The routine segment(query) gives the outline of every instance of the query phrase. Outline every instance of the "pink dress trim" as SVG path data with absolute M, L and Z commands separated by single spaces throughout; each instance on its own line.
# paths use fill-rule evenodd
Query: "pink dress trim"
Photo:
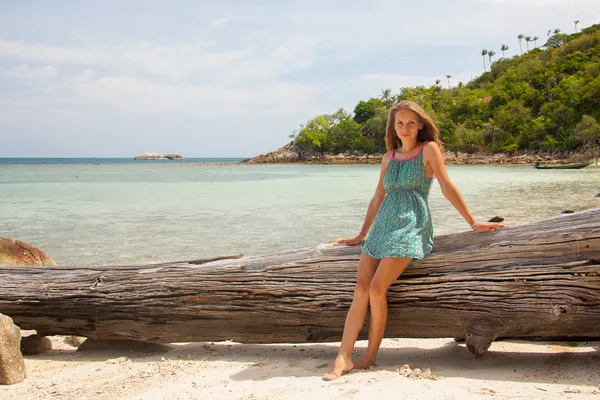
M 430 141 L 426 141 L 422 143 L 419 150 L 415 155 L 410 158 L 406 159 L 399 159 L 395 157 L 395 148 L 393 151 L 391 158 L 397 161 L 402 161 L 400 162 L 412 160 L 417 157 L 422 151 L 425 144 L 429 142 Z

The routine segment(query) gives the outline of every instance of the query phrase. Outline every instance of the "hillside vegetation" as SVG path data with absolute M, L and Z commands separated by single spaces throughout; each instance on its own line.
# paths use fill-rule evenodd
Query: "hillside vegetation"
M 417 102 L 431 114 L 440 128 L 441 136 L 447 150 L 468 152 L 510 153 L 521 150 L 553 152 L 581 151 L 597 145 L 600 139 L 600 25 L 595 25 L 574 34 L 563 34 L 558 29 L 548 32 L 547 41 L 542 47 L 529 50 L 529 43 L 540 39 L 518 35 L 522 54 L 493 61 L 494 51 L 482 50 L 484 68 L 489 57 L 490 70 L 470 82 L 451 87 L 451 75 L 446 75 L 447 88 L 443 88 L 441 79 L 428 87 L 401 88 L 396 94 L 390 89 L 382 90 L 381 96 L 358 102 L 351 114 L 341 109 L 334 114 L 318 116 L 300 127 L 291 137 L 293 147 L 300 152 L 331 154 L 355 152 L 380 153 L 385 151 L 384 135 L 388 109 L 395 101 L 407 99 Z M 523 52 L 522 38 L 527 40 L 527 51 Z M 504 54 L 510 48 L 503 44 L 501 50 Z

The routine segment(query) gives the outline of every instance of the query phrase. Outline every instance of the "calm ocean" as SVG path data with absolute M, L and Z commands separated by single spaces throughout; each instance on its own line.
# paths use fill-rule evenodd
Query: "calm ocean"
M 334 238 L 354 235 L 359 230 L 378 179 L 379 165 L 239 165 L 240 159 L 218 159 L 188 159 L 180 161 L 133 161 L 129 159 L 0 159 L 0 236 L 21 240 L 41 248 L 61 265 L 135 264 L 174 261 L 235 254 L 257 255 L 329 241 Z M 504 217 L 507 225 L 515 225 L 555 216 L 565 209 L 580 210 L 600 206 L 600 168 L 593 166 L 580 170 L 536 170 L 529 166 L 448 166 L 450 175 L 477 219 L 486 220 L 496 215 Z M 436 235 L 467 230 L 468 225 L 444 197 L 435 181 L 430 198 Z

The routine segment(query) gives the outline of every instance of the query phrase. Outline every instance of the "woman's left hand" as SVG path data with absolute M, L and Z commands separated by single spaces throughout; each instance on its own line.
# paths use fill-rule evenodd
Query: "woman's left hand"
M 504 224 L 496 223 L 477 223 L 473 226 L 473 230 L 477 231 L 478 232 L 493 232 L 497 229 L 505 227 L 504 226 Z

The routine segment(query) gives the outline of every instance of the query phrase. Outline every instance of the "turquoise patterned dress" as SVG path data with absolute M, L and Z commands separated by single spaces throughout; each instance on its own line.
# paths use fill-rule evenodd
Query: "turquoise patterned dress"
M 430 210 L 428 204 L 428 198 L 432 180 L 427 177 L 423 162 L 422 150 L 425 143 L 423 143 L 417 155 L 408 160 L 399 160 L 395 158 L 395 149 L 390 159 L 384 177 L 383 184 L 386 191 L 386 196 L 381 206 L 375 221 L 368 235 L 363 244 L 363 252 L 376 259 L 381 259 L 386 257 L 401 258 L 412 258 L 417 263 L 425 259 L 433 248 L 433 229 Z

